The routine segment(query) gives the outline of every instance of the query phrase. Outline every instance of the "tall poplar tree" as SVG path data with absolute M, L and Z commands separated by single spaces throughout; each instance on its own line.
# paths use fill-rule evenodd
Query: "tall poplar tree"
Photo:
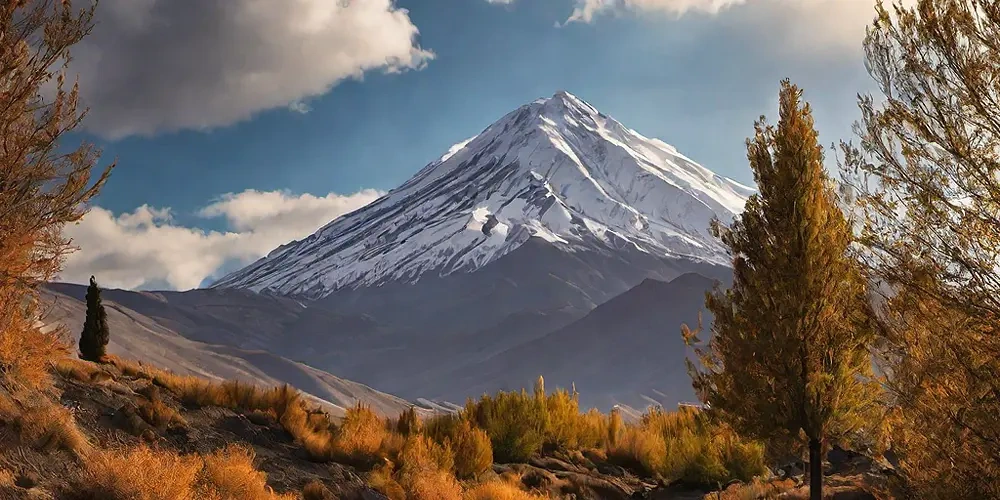
M 95 279 L 92 275 L 86 296 L 87 308 L 85 322 L 79 343 L 80 353 L 81 358 L 91 361 L 98 362 L 106 355 L 106 347 L 109 341 L 109 329 L 106 312 L 101 302 L 100 289 Z
M 733 256 L 734 284 L 727 290 L 717 289 L 707 296 L 706 306 L 715 315 L 709 346 L 698 349 L 701 367 L 689 366 L 696 390 L 711 409 L 711 413 L 732 426 L 737 432 L 774 443 L 800 439 L 809 449 L 811 499 L 821 499 L 823 446 L 862 430 L 871 421 L 867 418 L 876 408 L 877 386 L 872 383 L 870 344 L 873 338 L 864 276 L 847 254 L 854 237 L 823 166 L 823 151 L 819 145 L 809 105 L 801 101 L 802 91 L 785 79 L 780 88 L 780 118 L 776 128 L 767 124 L 763 116 L 755 125 L 755 136 L 747 141 L 748 158 L 760 192 L 749 199 L 744 213 L 727 228 L 716 222 L 712 228 Z M 701 343 L 685 325 L 684 336 L 691 343 Z

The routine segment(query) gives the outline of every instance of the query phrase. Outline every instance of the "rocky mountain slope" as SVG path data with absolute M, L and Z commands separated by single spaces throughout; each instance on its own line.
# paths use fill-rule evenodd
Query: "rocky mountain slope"
M 632 289 L 598 306 L 584 317 L 549 333 L 472 365 L 447 373 L 446 379 L 464 381 L 470 385 L 454 387 L 453 392 L 433 395 L 440 398 L 453 398 L 463 394 L 485 393 L 497 388 L 518 389 L 527 381 L 541 374 L 550 386 L 567 388 L 574 386 L 581 392 L 581 404 L 602 408 L 623 405 L 641 409 L 650 404 L 668 404 L 684 401 L 696 401 L 684 360 L 693 354 L 684 344 L 680 335 L 680 323 L 686 323 L 693 328 L 697 324 L 699 312 L 709 325 L 712 317 L 704 311 L 704 292 L 711 289 L 715 281 L 691 272 L 669 282 L 647 279 Z M 443 382 L 430 383 L 431 387 L 449 385 Z

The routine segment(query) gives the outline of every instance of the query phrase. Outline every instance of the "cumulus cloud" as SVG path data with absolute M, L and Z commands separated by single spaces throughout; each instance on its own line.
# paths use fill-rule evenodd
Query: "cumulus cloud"
M 307 236 L 334 219 L 370 203 L 384 193 L 374 190 L 365 190 L 349 195 L 330 194 L 320 197 L 309 194 L 295 195 L 284 192 L 265 192 L 250 190 L 241 193 L 224 195 L 199 211 L 198 216 L 208 218 L 222 217 L 227 221 L 228 231 L 209 231 L 177 224 L 171 210 L 142 206 L 131 212 L 118 215 L 96 206 L 77 224 L 66 227 L 65 232 L 80 250 L 70 255 L 59 280 L 85 284 L 91 275 L 97 275 L 105 286 L 131 289 L 157 286 L 181 290 L 196 288 L 207 278 L 217 277 L 224 266 L 243 266 L 261 257 L 282 244 Z
M 239 122 L 262 110 L 289 107 L 298 113 L 308 109 L 303 100 L 324 94 L 344 78 L 359 78 L 367 71 L 399 72 L 423 67 L 435 55 L 418 44 L 418 28 L 412 23 L 407 10 L 397 7 L 393 0 L 338 1 L 334 0 L 102 0 L 98 10 L 98 24 L 93 33 L 74 50 L 74 68 L 79 74 L 86 104 L 92 109 L 85 125 L 90 131 L 111 138 L 189 128 L 205 129 Z
M 639 15 L 666 15 L 674 18 L 694 14 L 728 16 L 761 33 L 779 37 L 787 42 L 785 48 L 792 50 L 859 50 L 867 25 L 875 18 L 875 0 L 577 0 L 575 8 L 564 24 L 575 23 L 590 23 L 605 15 L 629 12 Z M 905 0 L 904 3 L 913 3 L 913 0 Z

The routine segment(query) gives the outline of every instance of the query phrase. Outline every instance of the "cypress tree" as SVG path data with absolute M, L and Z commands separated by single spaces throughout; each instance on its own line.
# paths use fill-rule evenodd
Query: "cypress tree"
M 708 347 L 699 349 L 700 369 L 688 362 L 697 394 L 711 407 L 710 412 L 742 434 L 774 443 L 801 443 L 809 445 L 811 499 L 822 499 L 822 451 L 830 442 L 854 435 L 867 425 L 879 392 L 872 382 L 870 347 L 875 332 L 870 323 L 866 284 L 858 265 L 847 254 L 854 237 L 823 166 L 823 155 L 808 104 L 801 102 L 801 91 L 785 79 L 780 88 L 780 118 L 776 128 L 767 124 L 763 116 L 755 125 L 755 136 L 747 141 L 748 158 L 760 191 L 748 200 L 745 211 L 729 228 L 713 223 L 713 230 L 733 255 L 734 283 L 728 290 L 717 289 L 707 295 L 706 307 L 715 315 Z M 690 342 L 698 342 L 697 337 L 684 325 L 684 337 Z
M 100 289 L 94 276 L 90 276 L 90 284 L 86 295 L 87 309 L 85 323 L 79 342 L 80 356 L 83 359 L 96 362 L 100 361 L 106 354 L 106 347 L 109 341 L 109 330 L 106 312 L 101 302 Z

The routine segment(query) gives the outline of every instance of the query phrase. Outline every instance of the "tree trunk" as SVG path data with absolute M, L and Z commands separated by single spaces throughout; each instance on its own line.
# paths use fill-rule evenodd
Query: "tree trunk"
M 809 453 L 810 457 L 809 462 L 810 492 L 810 500 L 822 500 L 822 482 L 823 478 L 822 465 L 822 456 L 821 443 L 819 439 L 813 438 L 809 440 Z

